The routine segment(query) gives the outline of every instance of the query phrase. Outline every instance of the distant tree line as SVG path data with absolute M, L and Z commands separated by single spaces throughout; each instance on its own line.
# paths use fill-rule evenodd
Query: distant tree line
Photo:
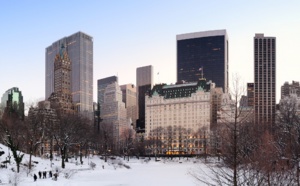
M 8 147 L 16 163 L 18 173 L 24 153 L 29 154 L 30 158 L 29 159 L 28 168 L 31 169 L 32 165 L 32 156 L 38 156 L 47 158 L 51 161 L 56 157 L 60 156 L 61 162 L 61 167 L 65 168 L 65 162 L 68 162 L 70 157 L 76 157 L 80 163 L 83 163 L 83 157 L 86 157 L 91 154 L 96 155 L 100 155 L 104 157 L 106 162 L 109 156 L 118 155 L 123 155 L 128 157 L 133 156 L 137 156 L 137 157 L 145 155 L 144 145 L 144 140 L 141 138 L 136 138 L 135 131 L 132 129 L 125 130 L 120 137 L 120 140 L 117 142 L 113 140 L 113 126 L 109 123 L 101 122 L 99 128 L 95 126 L 91 120 L 79 114 L 72 114 L 62 113 L 55 110 L 54 116 L 49 117 L 49 110 L 44 109 L 40 109 L 36 106 L 31 106 L 29 110 L 34 110 L 34 114 L 30 115 L 23 120 L 21 120 L 17 112 L 13 109 L 4 112 L 3 116 L 0 119 L 0 142 Z

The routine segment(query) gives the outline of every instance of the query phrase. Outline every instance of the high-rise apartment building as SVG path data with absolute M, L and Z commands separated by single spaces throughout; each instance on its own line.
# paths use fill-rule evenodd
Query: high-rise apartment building
M 54 66 L 54 92 L 50 95 L 51 96 L 47 99 L 52 102 L 56 102 L 59 106 L 59 113 L 74 113 L 75 111 L 75 107 L 72 101 L 71 84 L 71 66 L 72 64 L 68 55 L 65 47 L 62 45 L 59 52 L 55 57 Z
M 127 113 L 126 111 L 125 104 L 122 100 L 122 92 L 117 82 L 114 82 L 106 86 L 104 93 L 103 106 L 101 106 L 101 115 L 104 123 L 108 124 L 113 126 L 113 134 L 114 144 L 119 145 L 119 143 L 123 134 L 124 134 L 125 130 L 131 128 L 130 122 L 129 121 L 127 117 Z
M 136 128 L 137 112 L 137 104 L 136 87 L 132 84 L 126 84 L 120 86 L 122 93 L 122 100 L 125 104 L 125 105 L 127 112 L 127 118 L 131 119 L 131 123 L 134 129 Z
M 8 114 L 14 113 L 22 120 L 24 120 L 24 105 L 22 93 L 17 87 L 14 87 L 8 90 L 2 95 L 0 107 L 0 118 L 5 112 Z
M 99 103 L 101 108 L 101 106 L 104 102 L 104 96 L 105 90 L 108 85 L 116 82 L 118 83 L 118 77 L 116 76 L 111 76 L 109 77 L 103 78 L 98 80 L 97 83 L 97 94 L 98 92 L 97 99 L 97 103 Z
M 82 113 L 90 115 L 93 111 L 93 38 L 90 36 L 82 32 L 78 32 L 70 36 L 65 37 L 53 43 L 48 48 L 47 46 L 45 53 L 46 65 L 45 86 L 45 99 L 48 99 L 51 94 L 53 93 L 55 88 L 54 83 L 54 75 L 55 77 L 54 68 L 55 56 L 59 53 L 62 45 L 64 46 L 67 53 L 72 64 L 71 67 L 71 85 L 72 99 L 76 106 L 76 110 Z
M 216 87 L 222 87 L 225 94 L 228 90 L 228 38 L 226 30 L 215 30 L 209 31 L 183 34 L 177 35 L 177 82 L 181 81 L 192 82 L 197 82 L 201 78 L 203 74 L 207 80 L 210 80 L 216 84 Z
M 276 37 L 265 37 L 264 34 L 255 34 L 254 41 L 254 113 L 255 117 L 254 119 L 255 123 L 267 124 L 272 125 L 275 121 L 276 97 Z
M 145 99 L 146 93 L 147 93 L 151 90 L 153 83 L 153 66 L 151 65 L 147 66 L 137 68 L 136 73 L 136 79 L 137 95 L 138 115 L 138 119 L 136 128 L 142 131 L 144 130 L 145 126 Z
M 247 83 L 247 96 L 248 100 L 247 103 L 248 107 L 253 107 L 254 105 L 254 83 Z
M 296 97 L 300 97 L 300 87 L 299 82 L 295 81 L 291 81 L 293 82 L 290 84 L 287 82 L 283 83 L 285 84 L 281 86 L 281 98 L 282 100 L 285 96 L 289 96 L 293 94 L 298 96 Z

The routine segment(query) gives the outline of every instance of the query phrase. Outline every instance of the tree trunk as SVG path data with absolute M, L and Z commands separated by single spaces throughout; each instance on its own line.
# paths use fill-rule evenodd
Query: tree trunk
M 53 142 L 51 138 L 50 140 L 50 161 L 54 160 L 53 159 Z
M 61 149 L 62 165 L 63 170 L 65 167 L 65 150 L 63 149 Z M 63 148 L 64 148 L 64 147 L 63 146 Z
M 31 141 L 30 148 L 29 160 L 29 164 L 28 167 L 30 171 L 31 169 L 32 155 L 32 143 Z
M 300 185 L 299 176 L 299 171 L 300 167 L 299 166 L 299 162 L 297 162 L 297 185 L 299 186 Z
M 233 136 L 234 134 L 233 144 L 234 142 L 233 147 L 233 154 L 234 158 L 233 167 L 234 171 L 233 180 L 234 186 L 237 186 L 237 127 L 238 111 L 238 107 L 237 98 L 236 96 L 235 103 L 235 110 L 234 127 L 234 131 Z
M 16 162 L 17 166 L 17 173 L 19 173 L 20 167 L 20 162 Z
M 66 147 L 64 148 L 65 156 L 65 162 L 68 162 L 68 152 Z
M 80 163 L 83 164 L 82 157 L 83 155 L 81 149 L 79 153 L 80 157 Z

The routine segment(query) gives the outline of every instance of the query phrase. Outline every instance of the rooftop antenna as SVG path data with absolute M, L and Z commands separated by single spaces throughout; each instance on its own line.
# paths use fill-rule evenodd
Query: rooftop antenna
M 199 68 L 199 71 L 201 71 L 201 79 L 205 78 L 204 77 L 203 72 L 203 66 Z

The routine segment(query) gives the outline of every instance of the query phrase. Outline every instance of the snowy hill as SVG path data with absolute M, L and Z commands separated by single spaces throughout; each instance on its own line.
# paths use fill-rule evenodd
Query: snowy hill
M 26 154 L 23 159 L 19 174 L 12 172 L 17 169 L 12 157 L 11 160 L 11 164 L 7 164 L 7 168 L 0 168 L 0 185 L 12 185 L 12 183 L 16 183 L 21 186 L 39 185 L 44 186 L 52 185 L 89 186 L 98 185 L 102 186 L 110 185 L 108 186 L 119 185 L 136 186 L 145 185 L 149 186 L 172 185 L 184 185 L 186 186 L 199 184 L 188 174 L 189 170 L 199 167 L 199 163 L 195 163 L 196 159 L 180 160 L 177 158 L 172 160 L 162 160 L 156 163 L 153 159 L 149 161 L 148 158 L 144 159 L 131 159 L 128 161 L 121 158 L 111 159 L 107 162 L 105 162 L 97 156 L 92 156 L 83 159 L 84 163 L 81 166 L 75 158 L 71 158 L 66 164 L 66 169 L 61 169 L 61 162 L 59 157 L 55 157 L 52 167 L 49 159 L 43 159 L 39 157 L 31 157 L 34 162 L 34 166 L 30 172 L 28 172 L 28 167 L 22 164 L 28 164 L 29 159 L 29 155 Z M 0 156 L 0 162 L 5 161 L 10 152 L 6 146 L 0 144 L 0 151 L 4 151 L 4 155 Z M 35 183 L 32 175 L 36 174 L 38 176 L 38 171 L 47 171 L 47 179 L 38 179 Z M 49 171 L 58 172 L 59 175 L 57 181 L 52 180 L 49 176 Z M 93 170 L 90 165 L 92 161 L 96 166 Z

